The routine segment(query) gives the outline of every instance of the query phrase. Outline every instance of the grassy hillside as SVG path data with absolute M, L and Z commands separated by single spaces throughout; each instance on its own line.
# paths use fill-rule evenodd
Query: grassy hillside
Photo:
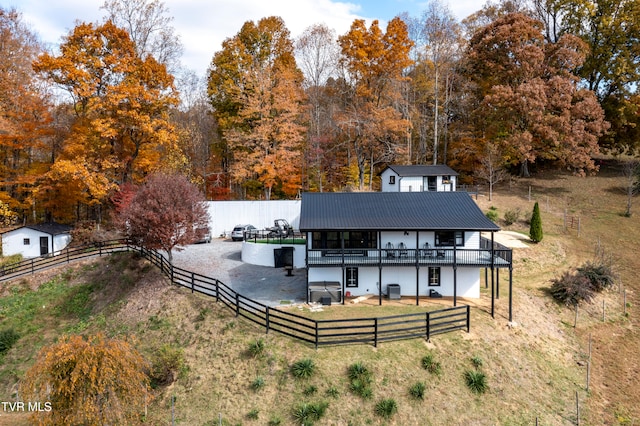
M 299 424 L 293 416 L 303 403 L 328 406 L 319 424 L 350 425 L 375 424 L 513 424 L 574 425 L 577 392 L 582 424 L 629 424 L 640 421 L 637 359 L 640 343 L 636 329 L 638 294 L 634 273 L 640 266 L 637 256 L 639 229 L 636 218 L 623 218 L 624 196 L 617 188 L 622 180 L 615 169 L 605 169 L 598 177 L 582 178 L 555 174 L 504 184 L 491 202 L 482 197 L 477 201 L 484 211 L 493 206 L 502 218 L 506 211 L 520 209 L 521 220 L 506 228 L 527 233 L 526 218 L 537 200 L 541 205 L 544 234 L 543 242 L 515 252 L 514 287 L 514 327 L 508 327 L 507 282 L 503 280 L 495 320 L 488 313 L 489 294 L 483 289 L 482 299 L 472 310 L 472 333 L 459 332 L 437 336 L 429 343 L 419 340 L 385 343 L 376 348 L 365 345 L 315 349 L 277 334 L 268 334 L 251 323 L 235 318 L 231 311 L 209 299 L 169 285 L 154 267 L 130 254 L 121 254 L 3 285 L 0 303 L 0 330 L 13 329 L 22 337 L 0 360 L 0 401 L 15 399 L 16 384 L 41 347 L 52 342 L 62 333 L 93 333 L 101 330 L 110 335 L 134 335 L 142 352 L 151 358 L 166 348 L 182 353 L 183 362 L 173 383 L 157 389 L 146 420 L 146 424 L 170 424 L 173 411 L 177 424 L 192 425 L 232 425 Z M 610 255 L 620 274 L 621 290 L 626 290 L 628 306 L 623 316 L 622 294 L 617 288 L 598 297 L 592 304 L 580 308 L 574 329 L 575 311 L 553 303 L 546 290 L 552 277 L 593 257 L 597 249 Z M 371 398 L 364 398 L 352 392 L 347 369 L 359 361 L 371 372 Z M 380 315 L 380 307 L 363 305 L 334 306 L 319 314 L 297 307 L 290 308 L 309 316 L 348 316 L 356 308 L 362 316 Z M 482 371 L 489 389 L 483 394 L 473 394 L 465 384 L 466 371 Z M 290 370 L 294 362 L 311 358 L 316 372 L 308 379 L 296 379 Z M 375 413 L 376 403 L 385 398 L 394 398 L 398 412 L 387 421 Z M 439 376 L 422 368 L 422 358 L 429 354 L 442 367 Z M 580 217 L 581 231 L 563 226 L 565 210 L 569 216 Z M 25 417 L 2 412 L 0 424 L 21 424 Z M 420 381 L 424 384 L 424 400 L 411 397 L 410 388 Z M 251 350 L 259 340 L 265 347 L 258 357 Z M 587 365 L 590 369 L 590 392 L 586 391 Z M 402 308 L 385 306 L 385 314 Z M 588 357 L 590 335 L 592 352 Z M 602 321 L 603 300 L 606 314 Z

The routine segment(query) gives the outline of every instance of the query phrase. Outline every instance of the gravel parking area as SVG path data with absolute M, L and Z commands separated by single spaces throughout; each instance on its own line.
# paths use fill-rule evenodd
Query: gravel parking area
M 219 239 L 213 239 L 210 243 L 190 245 L 180 252 L 174 252 L 173 257 L 174 266 L 218 279 L 238 293 L 246 297 L 269 306 L 277 306 L 283 304 L 306 303 L 306 271 L 302 269 L 292 270 L 293 276 L 287 276 L 286 271 L 280 268 L 273 268 L 249 264 L 242 262 L 241 257 L 242 242 L 235 242 L 230 239 Z

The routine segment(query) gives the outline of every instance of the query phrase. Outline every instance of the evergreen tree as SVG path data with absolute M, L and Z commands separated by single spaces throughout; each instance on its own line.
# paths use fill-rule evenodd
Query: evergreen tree
M 530 237 L 533 242 L 540 242 L 543 238 L 542 224 L 538 202 L 536 202 L 534 206 L 532 215 L 530 223 Z

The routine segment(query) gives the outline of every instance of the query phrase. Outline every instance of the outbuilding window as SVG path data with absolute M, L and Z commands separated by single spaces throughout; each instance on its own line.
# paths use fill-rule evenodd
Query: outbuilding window
M 389 184 L 393 185 L 394 183 L 395 185 L 395 180 L 396 176 L 395 175 L 391 175 L 389 178 Z
M 26 245 L 30 245 L 30 239 L 28 238 L 24 238 L 23 240 L 23 244 Z

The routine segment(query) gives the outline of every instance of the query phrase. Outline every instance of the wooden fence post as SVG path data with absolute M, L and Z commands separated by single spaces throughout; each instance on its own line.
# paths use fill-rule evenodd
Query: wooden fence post
M 235 293 L 235 305 L 236 309 L 235 316 L 238 317 L 239 315 L 240 306 L 239 301 L 239 294 L 237 293 Z
M 268 334 L 270 326 L 270 319 L 269 315 L 270 313 L 269 306 L 266 306 L 265 315 L 265 320 L 266 334 Z
M 194 289 L 195 281 L 194 272 L 191 272 L 191 292 L 194 293 Z
M 374 318 L 374 347 L 377 347 L 378 335 L 378 317 Z
M 219 281 L 217 278 L 215 281 L 215 294 L 216 302 L 219 302 Z
M 427 342 L 430 342 L 430 313 L 428 312 L 426 312 L 426 336 Z
M 467 331 L 469 334 L 470 330 L 470 305 L 467 305 L 466 308 L 466 313 L 467 317 L 466 318 Z
M 314 321 L 315 325 L 315 347 L 316 351 L 318 349 L 319 339 L 318 322 L 316 321 Z

